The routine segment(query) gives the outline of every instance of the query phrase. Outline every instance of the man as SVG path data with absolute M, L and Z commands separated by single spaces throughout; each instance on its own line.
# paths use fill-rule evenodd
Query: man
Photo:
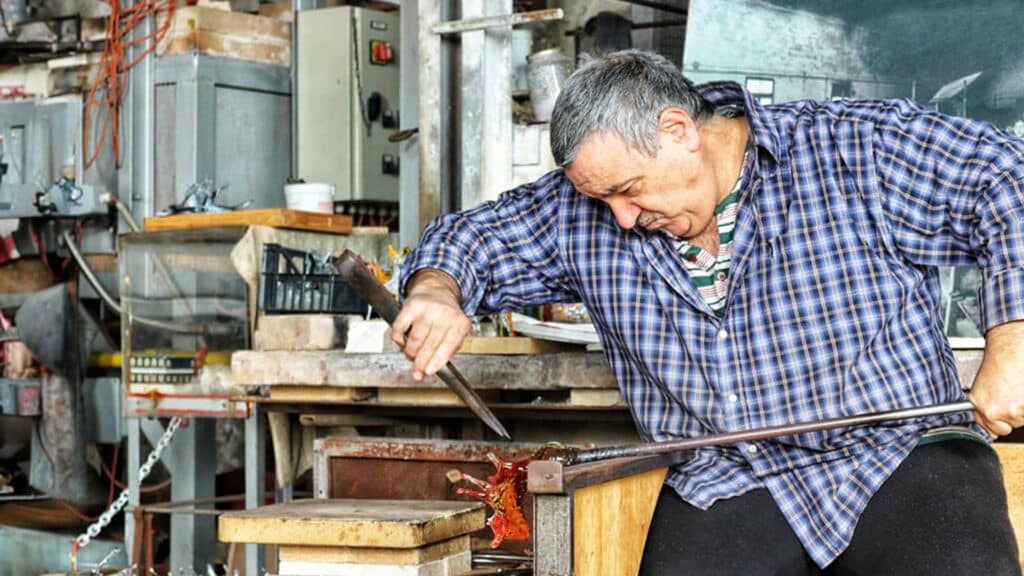
M 603 347 L 644 440 L 656 441 L 965 399 L 941 322 L 937 265 L 978 264 L 985 275 L 981 299 L 986 332 L 985 358 L 969 395 L 977 411 L 706 449 L 670 471 L 655 513 L 641 572 L 647 574 L 1018 574 L 1018 558 L 997 458 L 981 435 L 1003 436 L 1024 422 L 1024 265 L 1024 144 L 983 123 L 940 115 L 903 100 L 862 100 L 763 106 L 733 83 L 695 87 L 661 56 L 626 50 L 585 64 L 566 82 L 551 122 L 552 152 L 563 169 L 502 195 L 497 201 L 434 220 L 406 268 L 405 307 L 393 330 L 413 364 L 415 379 L 434 373 L 451 357 L 468 331 L 470 314 L 527 306 L 546 301 L 583 301 L 601 334 Z

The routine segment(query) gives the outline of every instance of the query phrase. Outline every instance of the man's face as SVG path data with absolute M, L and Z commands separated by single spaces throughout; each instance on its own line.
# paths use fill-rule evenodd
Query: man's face
M 628 148 L 620 137 L 608 134 L 591 134 L 580 145 L 576 159 L 564 170 L 567 177 L 583 195 L 600 200 L 609 206 L 620 226 L 628 230 L 638 225 L 648 230 L 663 229 L 679 238 L 691 238 L 703 231 L 711 221 L 717 202 L 718 193 L 713 176 L 702 153 L 700 138 L 691 122 L 692 134 L 663 129 L 659 131 L 660 148 L 654 158 Z

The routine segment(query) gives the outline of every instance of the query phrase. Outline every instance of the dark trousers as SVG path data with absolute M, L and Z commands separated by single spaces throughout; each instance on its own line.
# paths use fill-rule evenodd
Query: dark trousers
M 663 488 L 655 511 L 640 570 L 642 576 L 780 575 L 864 576 L 905 575 L 953 576 L 974 575 L 1021 575 L 1014 531 L 1009 521 L 1006 494 L 998 458 L 989 447 L 970 440 L 950 440 L 918 446 L 874 496 L 859 521 L 850 545 L 829 567 L 820 570 L 809 557 L 765 488 L 715 504 L 705 512 L 686 503 L 669 487 Z

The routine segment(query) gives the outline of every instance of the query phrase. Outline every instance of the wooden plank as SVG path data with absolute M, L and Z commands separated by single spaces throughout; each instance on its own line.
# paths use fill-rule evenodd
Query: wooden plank
M 207 31 L 197 31 L 190 35 L 172 39 L 166 45 L 165 54 L 185 54 L 197 51 L 203 54 L 252 61 L 281 66 L 290 66 L 291 59 L 290 46 L 263 43 L 244 38 Z
M 296 500 L 296 501 L 223 514 L 219 517 L 218 536 L 221 541 L 269 544 L 393 548 L 415 548 L 466 534 L 485 527 L 485 509 L 482 503 L 443 501 L 336 499 Z
M 290 1 L 283 1 L 279 2 L 273 2 L 261 4 L 258 12 L 260 16 L 271 18 L 290 23 L 294 21 L 294 11 Z
M 1010 520 L 1016 535 L 1019 550 L 1024 550 L 1024 444 L 1004 442 L 997 442 L 992 444 L 999 455 L 1003 470 L 1004 480 L 1006 487 Z M 1022 558 L 1022 568 L 1024 568 L 1024 558 Z
M 624 576 L 635 576 L 638 572 L 647 536 L 654 510 L 667 470 L 662 468 L 577 490 L 574 495 L 573 518 L 573 545 L 574 573 L 578 576 L 597 576 L 609 574 Z
M 291 40 L 290 24 L 274 18 L 196 6 L 189 7 L 183 6 L 175 10 L 170 30 L 157 49 L 157 54 L 185 54 L 197 51 L 206 54 L 262 62 L 289 67 L 291 58 L 290 50 Z M 162 22 L 166 16 L 158 15 L 158 21 Z
M 347 215 L 306 212 L 279 208 L 266 208 L 268 209 L 240 210 L 216 213 L 184 214 L 145 218 L 144 227 L 147 232 L 169 230 L 178 230 L 211 227 L 246 226 L 256 225 L 341 234 L 349 234 L 352 230 L 352 217 Z
M 470 535 L 465 535 L 417 548 L 405 549 L 383 548 L 362 548 L 331 546 L 279 546 L 279 561 L 337 563 L 384 564 L 404 565 L 421 564 L 459 553 L 470 551 Z
M 269 394 L 269 398 L 276 401 L 286 401 L 298 403 L 309 402 L 321 402 L 326 400 L 337 401 L 353 401 L 364 400 L 372 396 L 372 390 L 347 387 L 301 386 L 271 386 Z
M 267 352 L 237 351 L 232 356 L 232 373 L 234 382 L 243 385 L 293 385 L 394 388 L 447 388 L 437 377 L 418 382 L 411 377 L 411 363 L 401 354 L 350 354 L 334 351 L 294 352 Z M 536 390 L 555 390 L 571 388 L 595 388 L 618 389 L 607 361 L 601 353 L 538 354 L 518 356 L 484 355 L 464 355 L 456 357 L 455 364 L 475 389 Z
M 467 337 L 457 354 L 488 354 L 511 355 L 538 354 L 548 354 L 566 352 L 579 352 L 584 351 L 585 347 L 571 344 L 525 337 Z
M 464 403 L 455 393 L 448 389 L 426 388 L 380 388 L 377 394 L 377 401 L 382 404 L 400 404 L 430 406 L 460 406 Z M 477 392 L 486 403 L 498 402 L 500 390 L 484 390 Z
M 471 570 L 471 552 L 467 551 L 421 564 L 409 565 L 304 562 L 286 561 L 280 562 L 278 572 L 279 576 L 462 576 Z
M 576 406 L 625 406 L 626 402 L 620 391 L 616 389 L 575 389 L 570 391 L 569 404 Z

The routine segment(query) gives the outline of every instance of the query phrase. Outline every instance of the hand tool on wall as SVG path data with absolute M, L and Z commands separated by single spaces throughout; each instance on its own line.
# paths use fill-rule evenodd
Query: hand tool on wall
M 402 308 L 395 299 L 376 279 L 359 256 L 346 249 L 337 259 L 335 264 L 340 274 L 350 286 L 364 297 L 376 311 L 389 325 L 393 323 Z M 485 424 L 502 438 L 510 439 L 508 432 L 452 363 L 448 362 L 437 374 L 448 386 Z
M 657 455 L 696 449 L 702 447 L 728 445 L 743 442 L 750 442 L 833 429 L 860 426 L 876 423 L 938 415 L 974 410 L 974 406 L 968 401 L 959 402 L 842 417 L 738 431 L 674 440 L 613 447 L 605 447 L 566 453 L 559 458 L 566 466 L 616 458 Z

